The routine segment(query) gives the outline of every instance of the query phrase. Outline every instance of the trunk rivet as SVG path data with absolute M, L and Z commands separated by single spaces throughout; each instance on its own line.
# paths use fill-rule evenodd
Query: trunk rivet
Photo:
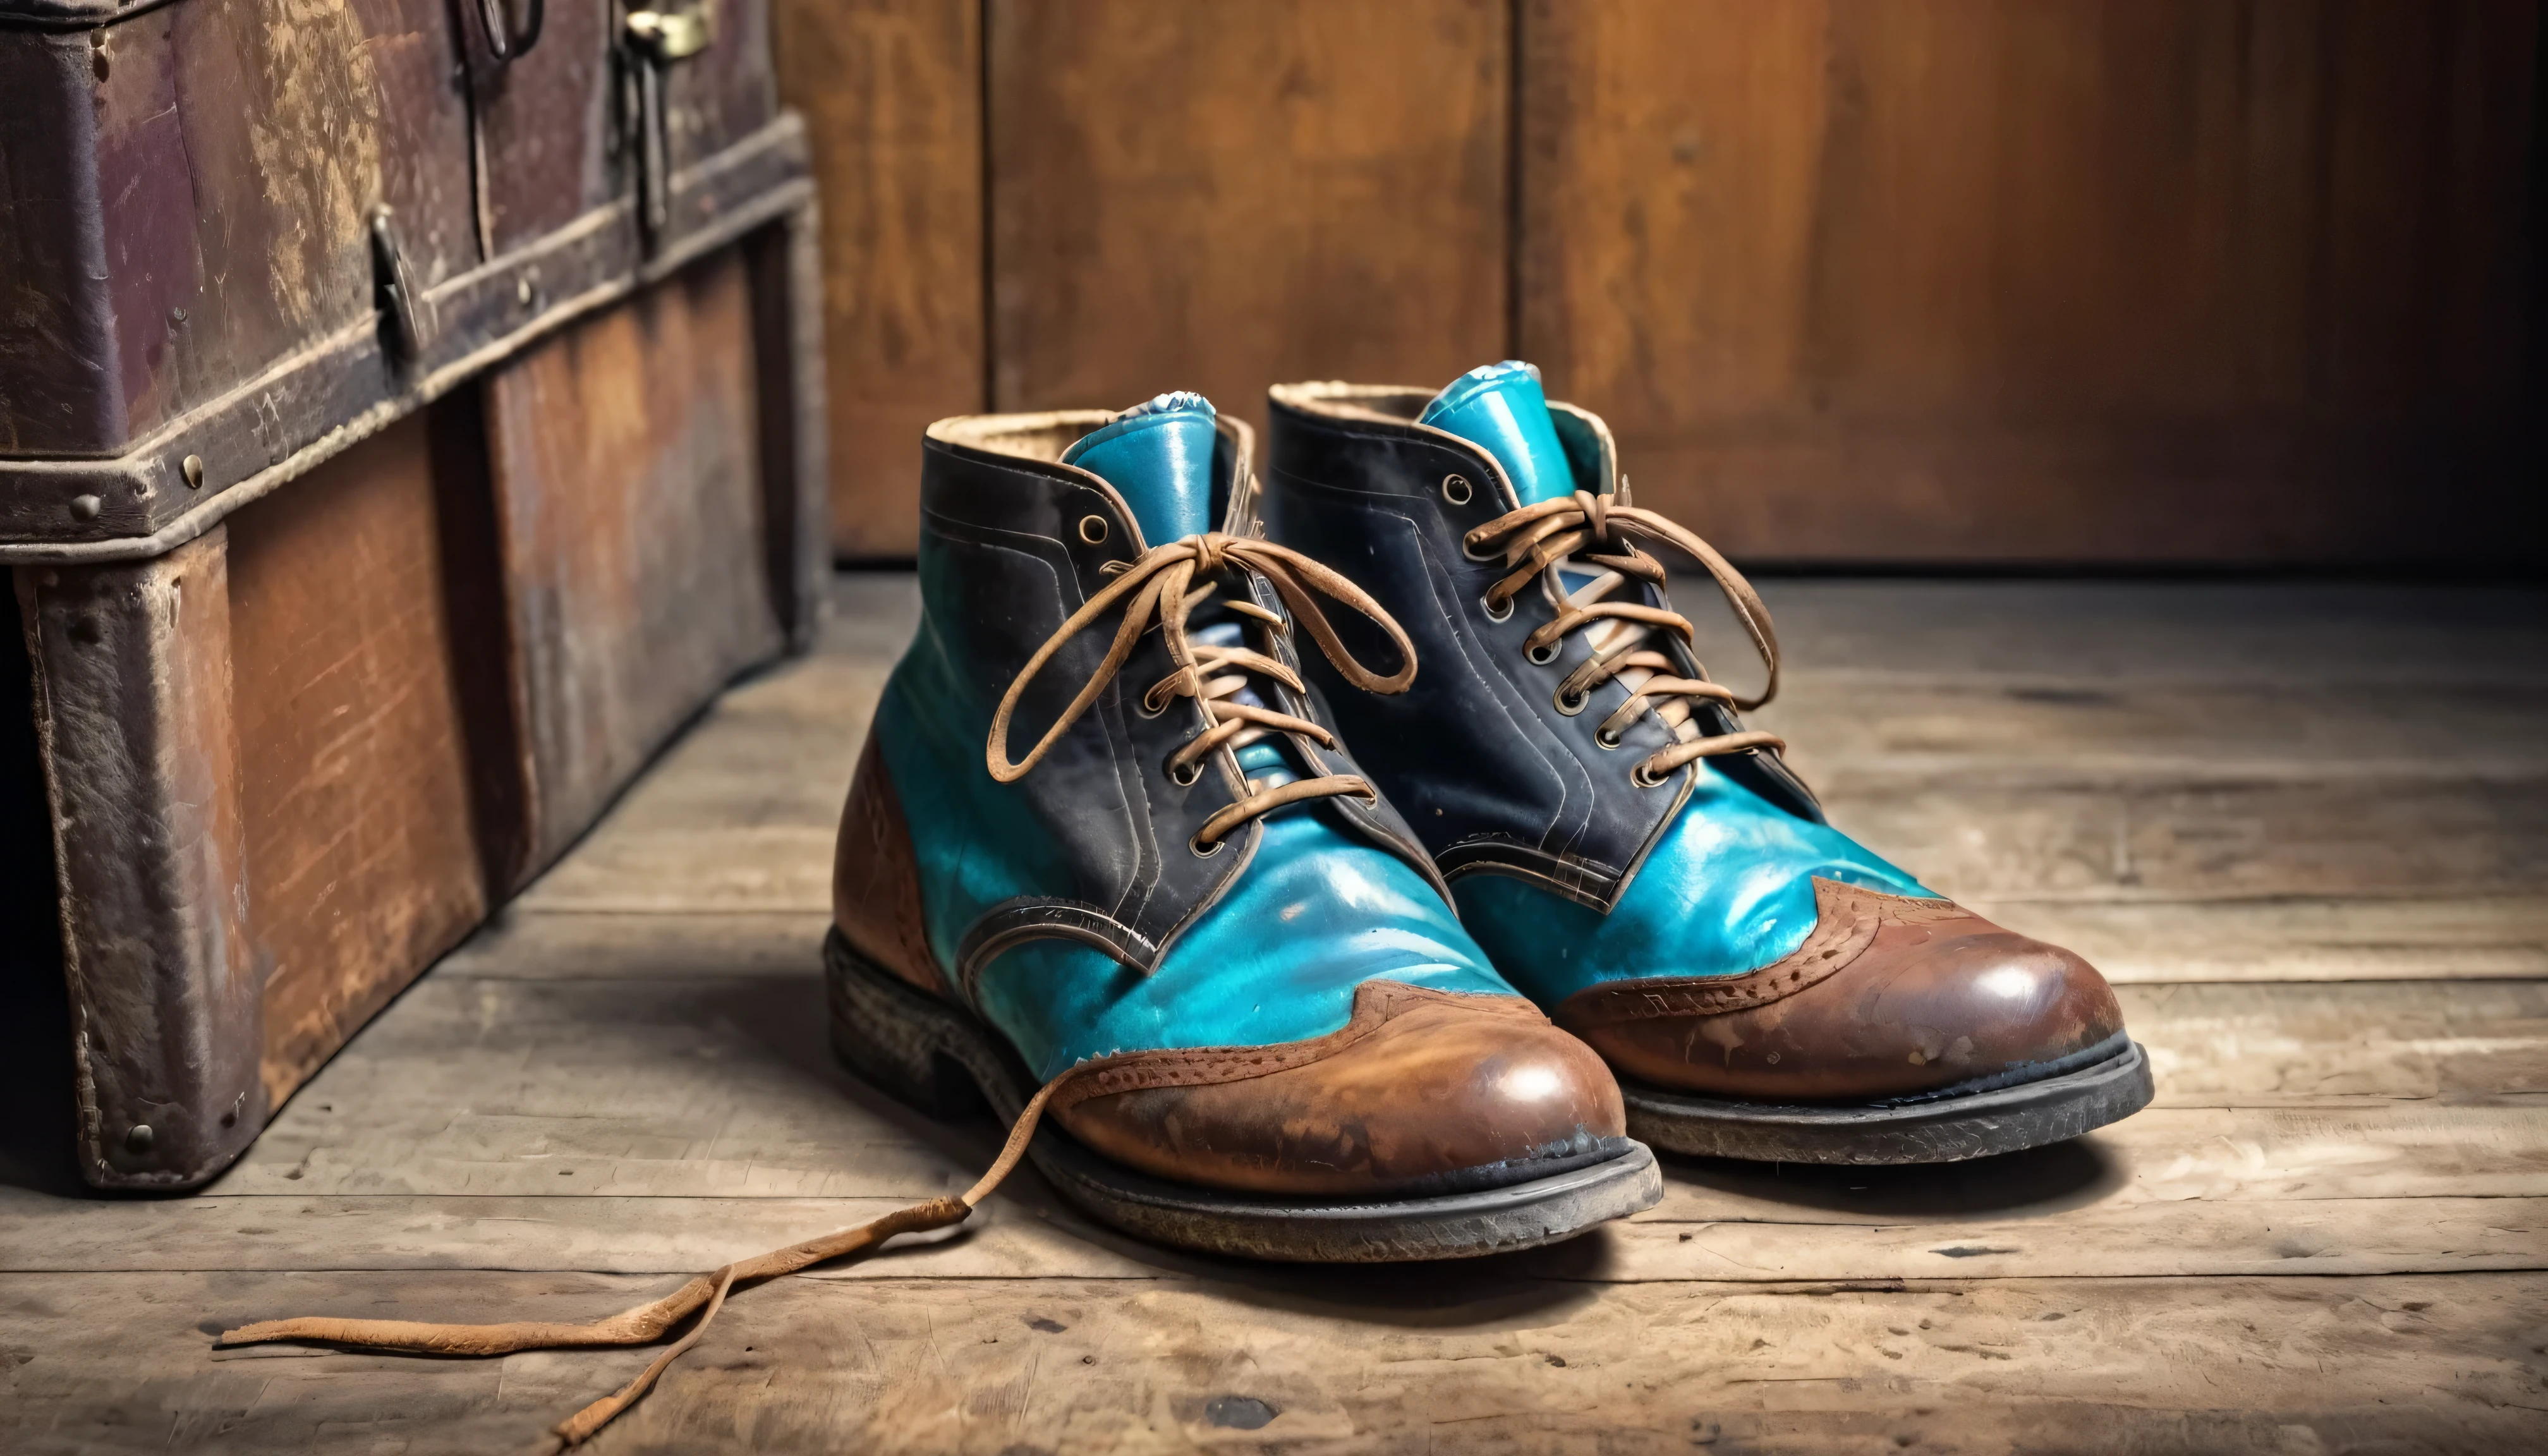
M 181 463 L 181 472 L 186 484 L 190 490 L 198 490 L 202 487 L 205 469 L 204 461 L 200 455 L 188 454 Z
M 124 1139 L 125 1147 L 130 1153 L 144 1153 L 151 1149 L 154 1138 L 153 1129 L 145 1123 L 131 1127 Z
M 101 498 L 93 494 L 84 494 L 75 497 L 68 502 L 68 512 L 74 520 L 85 522 L 95 520 L 103 508 Z

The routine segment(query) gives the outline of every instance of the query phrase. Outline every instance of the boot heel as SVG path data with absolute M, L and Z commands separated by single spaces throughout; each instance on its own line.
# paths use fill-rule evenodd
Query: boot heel
M 861 956 L 836 929 L 826 939 L 826 961 L 832 1044 L 837 1057 L 855 1074 L 900 1101 L 940 1120 L 959 1120 L 984 1109 L 985 1099 L 959 1057 L 958 1045 L 949 1038 L 954 1013 Z

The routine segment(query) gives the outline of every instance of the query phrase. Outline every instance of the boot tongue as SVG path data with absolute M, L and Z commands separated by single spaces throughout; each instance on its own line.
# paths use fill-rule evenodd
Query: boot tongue
M 1060 456 L 1063 463 L 1077 465 L 1101 477 L 1129 502 L 1147 545 L 1153 547 L 1214 529 L 1211 514 L 1216 434 L 1214 406 L 1197 393 L 1180 391 L 1163 394 L 1124 411 L 1111 422 L 1076 441 Z
M 1462 437 L 1488 450 L 1504 469 L 1524 506 L 1569 496 L 1577 489 L 1571 465 L 1556 433 L 1536 367 L 1520 361 L 1509 360 L 1472 370 L 1447 386 L 1425 409 L 1418 420 Z

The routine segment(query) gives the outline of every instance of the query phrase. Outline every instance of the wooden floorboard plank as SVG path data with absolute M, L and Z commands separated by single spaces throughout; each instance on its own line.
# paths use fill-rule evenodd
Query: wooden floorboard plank
M 507 912 L 445 957 L 432 972 L 438 979 L 561 980 L 565 979 L 695 981 L 720 978 L 810 977 L 816 973 L 831 915 L 825 908 L 767 912 L 673 912 L 649 914 Z
M 2044 581 L 1823 581 L 1773 577 L 1758 584 L 1776 623 L 1785 661 L 1800 675 L 1836 671 L 1890 675 L 1912 682 L 1986 683 L 2001 680 L 2069 680 L 2113 688 L 2154 683 L 2287 684 L 2310 689 L 2347 682 L 2371 690 L 2412 692 L 2427 684 L 2548 683 L 2548 592 L 2535 588 L 2470 588 L 2403 585 Z M 1732 623 L 1700 594 L 1683 591 L 1675 598 L 1702 628 L 1702 657 L 1735 679 L 1747 657 Z
M 1980 914 L 2081 953 L 2115 983 L 2390 981 L 2428 981 L 2548 978 L 2548 895 L 2427 896 L 2369 898 L 2273 898 L 2255 901 L 2100 901 L 1977 894 L 1966 901 Z
M 1988 778 L 2008 782 L 2114 775 L 2212 781 L 2368 777 L 2412 782 L 2445 778 L 2511 779 L 2548 774 L 2548 747 L 2537 731 L 2548 712 L 2548 684 L 2451 683 L 2410 693 L 2369 693 L 2341 680 L 2304 686 L 2248 683 L 2132 684 L 2066 680 L 2016 682 L 1901 682 L 1880 675 L 1804 670 L 1747 721 L 1789 738 L 1788 761 L 1819 787 L 1841 778 Z
M 1526 1280 L 1481 1292 L 1443 1270 L 1299 1292 L 1215 1281 L 1087 1281 L 784 1280 L 743 1293 L 653 1396 L 598 1437 L 596 1454 L 718 1449 L 981 1453 L 1158 1451 L 1967 1452 L 2349 1451 L 2512 1452 L 2547 1438 L 2535 1281 L 2507 1275 L 1918 1282 L 1897 1286 L 1679 1283 L 1591 1290 L 1567 1280 Z M 591 1319 L 661 1292 L 670 1281 L 588 1275 L 0 1275 L 9 1400 L 0 1401 L 0 1443 L 17 1454 L 192 1450 L 442 1453 L 526 1450 L 539 1429 L 632 1375 L 651 1351 L 560 1351 L 479 1360 L 410 1359 L 279 1346 L 211 1353 L 205 1328 L 322 1308 L 425 1320 Z
M 2548 1198 L 2429 1197 L 2103 1203 L 2037 1217 L 1869 1218 L 1734 1197 L 1732 1217 L 1709 1217 L 1694 1195 L 1530 1257 L 1528 1270 L 1587 1281 L 2121 1277 L 2548 1270 Z M 469 1269 L 690 1273 L 878 1218 L 910 1199 L 817 1198 L 318 1196 L 290 1199 L 205 1195 L 178 1217 L 12 1217 L 0 1270 L 23 1272 Z M 840 1277 L 865 1279 L 912 1271 L 940 1277 L 1131 1277 L 1227 1265 L 1149 1247 L 1086 1225 L 1040 1188 L 1023 1188 L 977 1229 L 909 1270 L 899 1263 L 851 1264 Z
M 2118 989 L 2129 1027 L 2150 1051 L 2161 1106 L 2343 1105 L 2362 1099 L 2538 1104 L 2537 1094 L 2548 1093 L 2548 984 L 2534 981 L 2127 985 Z
M 2249 901 L 2296 898 L 2535 896 L 2548 887 L 2548 776 L 2499 784 L 2466 780 L 2415 784 L 2365 780 L 2194 783 L 2121 779 L 2005 785 L 1978 774 L 1960 782 L 1926 780 L 1871 787 L 1822 785 L 1830 821 L 1943 894 L 1981 901 L 2015 899 Z

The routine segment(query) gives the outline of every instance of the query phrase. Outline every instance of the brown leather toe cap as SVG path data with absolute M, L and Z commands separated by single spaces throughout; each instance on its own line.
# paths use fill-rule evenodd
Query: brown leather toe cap
M 1817 878 L 1818 924 L 1802 948 L 1774 964 L 1739 976 L 1668 978 L 1609 983 L 1580 992 L 1556 1009 L 1557 1021 L 1599 1050 L 1622 1075 L 1661 1087 L 1712 1096 L 1779 1102 L 1866 1101 L 1927 1092 L 2083 1052 L 2123 1031 L 2122 1011 L 2111 988 L 2087 961 L 2066 950 L 2015 934 L 1947 901 L 1904 899 Z
M 1358 987 L 1350 1024 L 1327 1037 L 1271 1047 L 1226 1047 L 1131 1053 L 1092 1067 L 1056 1095 L 1052 1111 L 1072 1136 L 1111 1159 L 1165 1179 L 1230 1190 L 1343 1197 L 1421 1193 L 1513 1182 L 1608 1151 L 1626 1133 L 1617 1084 L 1597 1055 L 1519 997 L 1462 995 L 1374 980 Z

